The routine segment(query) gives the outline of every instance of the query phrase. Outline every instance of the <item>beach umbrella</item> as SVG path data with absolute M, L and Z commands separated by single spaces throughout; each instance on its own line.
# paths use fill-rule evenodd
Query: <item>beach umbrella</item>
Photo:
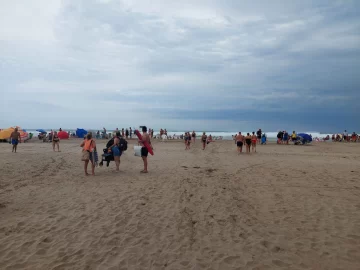
M 42 133 L 48 133 L 43 129 L 38 129 L 35 131 Z
M 312 137 L 308 134 L 304 133 L 300 133 L 296 135 L 299 137 L 300 137 L 303 144 L 312 142 Z

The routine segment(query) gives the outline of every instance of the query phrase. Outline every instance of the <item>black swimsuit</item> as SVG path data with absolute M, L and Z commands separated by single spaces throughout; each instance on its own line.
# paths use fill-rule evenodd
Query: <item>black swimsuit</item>
M 246 144 L 249 145 L 251 145 L 251 139 L 244 139 L 246 140 Z

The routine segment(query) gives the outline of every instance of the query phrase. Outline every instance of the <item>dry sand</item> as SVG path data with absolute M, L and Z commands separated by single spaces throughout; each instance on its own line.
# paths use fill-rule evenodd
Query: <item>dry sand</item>
M 198 141 L 190 151 L 184 151 L 183 143 L 177 142 L 155 143 L 155 156 L 149 158 L 149 174 L 140 174 L 142 163 L 141 159 L 133 155 L 133 141 L 129 145 L 129 150 L 121 157 L 121 173 L 114 173 L 114 162 L 108 167 L 97 168 L 95 177 L 83 177 L 79 140 L 61 141 L 61 153 L 53 153 L 50 144 L 35 141 L 20 145 L 18 154 L 12 154 L 10 144 L 0 144 L 0 269 L 7 269 L 254 269 L 360 269 L 360 144 L 317 143 L 311 146 L 278 146 L 274 144 L 258 147 L 258 153 L 238 156 L 233 141 L 213 142 L 203 152 Z M 106 143 L 98 141 L 99 148 Z

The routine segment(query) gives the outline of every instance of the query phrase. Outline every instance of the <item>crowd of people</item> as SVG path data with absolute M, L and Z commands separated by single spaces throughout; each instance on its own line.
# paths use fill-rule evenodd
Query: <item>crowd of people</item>
M 360 142 L 360 138 L 359 135 L 354 132 L 350 135 L 349 134 L 346 129 L 342 134 L 333 134 L 332 137 L 332 141 L 335 142 Z
M 107 130 L 103 127 L 103 132 L 97 131 L 96 134 L 96 139 L 100 139 L 103 138 L 108 139 L 112 137 L 112 144 L 105 150 L 109 153 L 112 153 L 116 166 L 116 171 L 119 171 L 120 162 L 120 158 L 124 150 L 122 147 L 121 140 L 133 138 L 134 132 L 132 128 L 118 130 L 118 128 L 112 133 L 107 134 Z M 244 135 L 240 132 L 233 136 L 237 149 L 238 154 L 243 153 L 243 146 L 246 146 L 246 153 L 256 152 L 257 143 L 266 144 L 266 134 L 260 129 L 256 132 L 248 133 Z M 88 170 L 89 163 L 91 163 L 91 172 L 93 176 L 95 173 L 95 168 L 98 163 L 98 156 L 96 147 L 96 143 L 91 132 L 89 132 L 80 145 L 82 148 L 82 159 L 84 162 L 84 169 L 85 175 L 89 175 Z M 146 144 L 152 148 L 151 139 L 154 138 L 154 130 L 143 126 L 142 129 L 142 138 L 137 141 L 141 147 L 141 156 L 143 161 L 144 167 L 141 173 L 148 173 L 148 164 L 147 157 L 149 152 Z M 50 130 L 49 134 L 43 133 L 39 133 L 39 138 L 51 142 L 53 150 L 60 152 L 60 139 L 57 131 Z M 337 142 L 356 142 L 360 141 L 359 135 L 354 132 L 351 135 L 345 130 L 343 134 L 332 134 L 332 141 Z M 279 131 L 277 135 L 277 144 L 289 144 L 290 140 L 294 142 L 298 139 L 298 136 L 294 130 L 290 136 L 287 131 Z M 186 133 L 179 138 L 184 140 L 185 146 L 185 150 L 190 150 L 191 143 L 195 143 L 197 136 L 196 131 Z M 22 141 L 17 127 L 11 135 L 12 152 L 16 152 L 18 143 Z M 205 150 L 206 146 L 213 141 L 213 137 L 203 132 L 200 138 L 202 145 L 202 150 Z M 160 129 L 160 139 L 163 135 L 167 137 L 167 129 Z M 330 139 L 330 135 L 322 139 L 325 141 Z M 61 127 L 58 132 L 62 131 Z
M 82 161 L 84 161 L 84 172 L 87 177 L 89 175 L 88 170 L 88 166 L 90 162 L 91 164 L 92 175 L 96 174 L 95 173 L 95 168 L 98 164 L 98 152 L 96 147 L 96 143 L 92 136 L 92 133 L 88 133 L 80 145 L 82 148 Z M 125 139 L 131 138 L 130 136 L 132 129 L 128 129 L 129 133 L 123 132 L 117 129 L 113 135 L 113 137 L 110 141 L 110 143 L 104 151 L 104 152 L 112 155 L 116 166 L 116 171 L 119 171 L 120 165 L 120 158 L 125 150 L 127 149 L 122 146 L 125 145 L 121 142 Z M 150 135 L 152 130 L 148 130 L 146 126 L 142 126 L 142 138 L 137 140 L 141 148 L 141 155 L 143 162 L 144 168 L 140 173 L 148 173 L 148 161 L 147 159 L 149 151 L 146 145 L 148 145 L 153 149 L 151 144 Z

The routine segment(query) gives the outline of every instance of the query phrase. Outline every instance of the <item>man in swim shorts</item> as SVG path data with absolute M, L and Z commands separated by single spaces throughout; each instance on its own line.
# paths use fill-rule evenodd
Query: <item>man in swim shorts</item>
M 15 128 L 15 130 L 11 133 L 10 137 L 12 146 L 12 152 L 15 152 L 15 154 L 17 150 L 17 146 L 20 141 L 21 144 L 21 140 L 20 133 L 19 133 L 17 128 Z
M 242 132 L 239 132 L 235 139 L 237 147 L 238 154 L 242 153 L 242 149 L 244 141 L 244 136 L 240 133 Z
M 141 171 L 141 173 L 148 173 L 148 168 L 147 170 L 148 165 L 147 158 L 148 154 L 148 150 L 144 143 L 146 142 L 150 145 L 151 149 L 152 147 L 149 135 L 147 132 L 147 128 L 148 127 L 144 126 L 142 128 L 143 135 L 142 133 L 142 140 L 139 140 L 140 145 L 142 146 L 141 151 L 141 156 L 143 160 L 144 166 L 144 170 Z

